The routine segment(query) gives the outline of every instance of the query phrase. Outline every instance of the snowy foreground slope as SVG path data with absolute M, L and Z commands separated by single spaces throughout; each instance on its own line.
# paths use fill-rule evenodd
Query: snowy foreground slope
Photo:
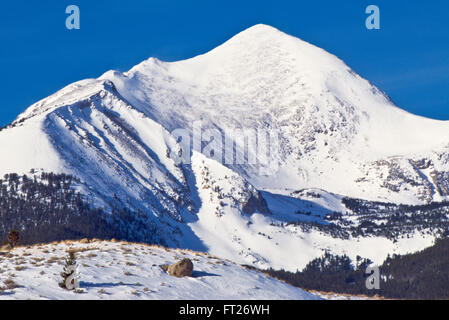
M 442 208 L 430 218 L 415 224 L 417 213 L 426 213 L 423 209 L 392 208 L 405 214 L 399 219 L 391 216 L 388 210 L 381 216 L 370 215 L 370 221 L 355 207 L 344 203 L 346 197 L 382 202 L 426 205 L 449 199 L 449 123 L 418 117 L 398 108 L 387 97 L 336 57 L 319 48 L 265 25 L 257 25 L 244 31 L 210 52 L 188 60 L 168 63 L 152 58 L 124 73 L 109 71 L 99 78 L 79 81 L 32 105 L 10 125 L 0 130 L 0 175 L 15 173 L 38 177 L 43 172 L 65 173 L 80 178 L 80 183 L 71 187 L 81 192 L 92 205 L 113 214 L 113 208 L 125 208 L 136 214 L 133 223 L 152 233 L 123 232 L 124 239 L 208 252 L 236 262 L 295 271 L 327 250 L 354 258 L 359 255 L 381 263 L 389 254 L 414 252 L 431 245 L 438 234 L 429 221 L 448 222 L 449 208 Z M 278 143 L 270 144 L 271 154 L 263 156 L 255 145 L 241 140 L 241 136 L 228 133 L 237 129 L 278 133 Z M 221 152 L 219 140 L 231 140 L 231 155 L 223 153 L 222 157 L 206 152 L 210 147 Z M 371 202 L 359 205 L 367 212 L 385 209 L 388 205 Z M 199 124 L 202 141 L 186 147 L 183 140 L 197 134 Z M 243 163 L 233 161 L 243 155 L 243 159 L 256 159 Z M 180 129 L 188 134 L 179 140 Z M 176 157 L 187 160 L 180 164 Z M 407 229 L 400 224 L 407 220 Z
M 259 272 L 247 269 L 230 261 L 199 252 L 166 249 L 159 247 L 121 242 L 94 241 L 89 243 L 70 242 L 21 247 L 0 255 L 0 299 L 154 299 L 179 299 L 184 300 L 209 299 L 280 299 L 303 300 L 318 299 L 318 297 L 265 275 Z M 68 292 L 58 286 L 68 249 L 77 250 L 81 293 Z M 185 258 L 191 259 L 194 264 L 194 276 L 187 278 L 177 278 L 170 276 L 161 269 L 160 265 L 173 263 Z

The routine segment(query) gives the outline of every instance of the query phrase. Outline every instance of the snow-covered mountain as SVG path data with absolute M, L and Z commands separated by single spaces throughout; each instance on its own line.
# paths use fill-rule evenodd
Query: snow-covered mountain
M 108 72 L 100 78 L 112 80 L 122 95 L 134 106 L 170 131 L 179 127 L 191 129 L 193 121 L 202 119 L 203 127 L 212 127 L 223 131 L 238 128 L 279 129 L 281 145 L 274 158 L 280 162 L 280 171 L 265 178 L 258 169 L 230 166 L 259 188 L 288 188 L 297 189 L 314 187 L 349 196 L 367 199 L 412 203 L 439 200 L 447 195 L 445 182 L 448 166 L 446 156 L 449 133 L 449 123 L 417 117 L 398 108 L 380 91 L 355 73 L 339 59 L 321 49 L 265 25 L 256 25 L 208 53 L 185 61 L 166 63 L 151 58 L 126 73 Z
M 328 225 L 326 218 L 336 212 L 344 214 L 347 223 L 352 223 L 354 212 L 343 204 L 344 197 L 395 203 L 420 204 L 448 200 L 449 150 L 449 123 L 415 116 L 395 106 L 388 97 L 334 56 L 314 46 L 266 25 L 257 25 L 244 31 L 210 52 L 188 60 L 168 63 L 151 58 L 124 73 L 109 71 L 99 78 L 80 81 L 31 106 L 11 124 L 0 131 L 0 174 L 15 173 L 24 174 L 44 172 L 68 173 L 81 179 L 76 187 L 97 207 L 123 206 L 144 215 L 144 224 L 158 231 L 155 239 L 170 246 L 208 251 L 227 258 L 260 266 L 296 270 L 326 249 L 354 256 L 358 254 L 380 262 L 390 253 L 422 249 L 432 243 L 434 235 L 420 232 L 403 240 L 369 236 L 335 237 L 316 229 L 309 230 L 291 224 L 298 221 Z M 245 130 L 276 133 L 277 140 L 269 144 L 269 155 L 261 153 L 259 147 L 241 138 Z M 201 143 L 194 143 L 199 131 Z M 191 135 L 193 143 L 186 145 Z M 248 161 L 238 162 L 237 157 Z

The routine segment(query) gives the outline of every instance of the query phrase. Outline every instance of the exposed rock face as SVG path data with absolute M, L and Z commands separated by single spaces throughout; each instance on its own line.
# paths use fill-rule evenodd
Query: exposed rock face
M 262 196 L 260 192 L 253 194 L 252 193 L 247 201 L 247 202 L 242 205 L 242 211 L 246 214 L 251 214 L 256 212 L 261 213 L 270 213 L 270 211 L 267 204 L 265 199 Z
M 184 259 L 174 264 L 169 266 L 167 271 L 169 275 L 181 278 L 182 277 L 188 277 L 192 276 L 193 270 L 193 264 L 191 260 L 189 259 Z

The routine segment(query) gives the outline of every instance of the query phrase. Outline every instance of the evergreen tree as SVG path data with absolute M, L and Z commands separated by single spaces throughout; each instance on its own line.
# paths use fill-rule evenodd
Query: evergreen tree
M 8 242 L 11 248 L 14 248 L 16 245 L 20 240 L 20 235 L 18 231 L 16 230 L 11 230 L 8 235 Z
M 60 284 L 61 287 L 68 290 L 72 290 L 77 289 L 78 285 L 78 279 L 77 268 L 76 255 L 75 251 L 68 251 L 69 254 L 65 261 L 65 265 L 62 273 L 61 274 L 62 278 L 63 278 Z

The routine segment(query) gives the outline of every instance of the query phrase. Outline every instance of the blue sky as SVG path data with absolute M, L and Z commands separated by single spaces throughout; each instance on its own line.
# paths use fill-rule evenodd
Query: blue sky
M 210 50 L 244 29 L 258 23 L 268 24 L 321 47 L 337 55 L 356 71 L 382 89 L 401 107 L 413 113 L 438 119 L 449 120 L 449 0 L 422 1 L 383 0 L 361 1 L 357 0 L 343 1 L 281 1 L 234 1 L 200 0 L 178 1 L 160 0 L 156 1 L 122 0 L 55 0 L 49 1 L 5 0 L 0 7 L 0 64 L 2 75 L 0 79 L 0 126 L 7 124 L 31 104 L 77 80 L 99 76 L 107 70 L 114 69 L 125 71 L 148 57 L 153 56 L 166 61 L 185 59 Z M 381 30 L 366 30 L 365 25 L 365 8 L 372 3 L 380 7 L 381 13 Z M 65 29 L 65 8 L 72 4 L 78 5 L 81 11 L 81 30 L 70 30 Z

